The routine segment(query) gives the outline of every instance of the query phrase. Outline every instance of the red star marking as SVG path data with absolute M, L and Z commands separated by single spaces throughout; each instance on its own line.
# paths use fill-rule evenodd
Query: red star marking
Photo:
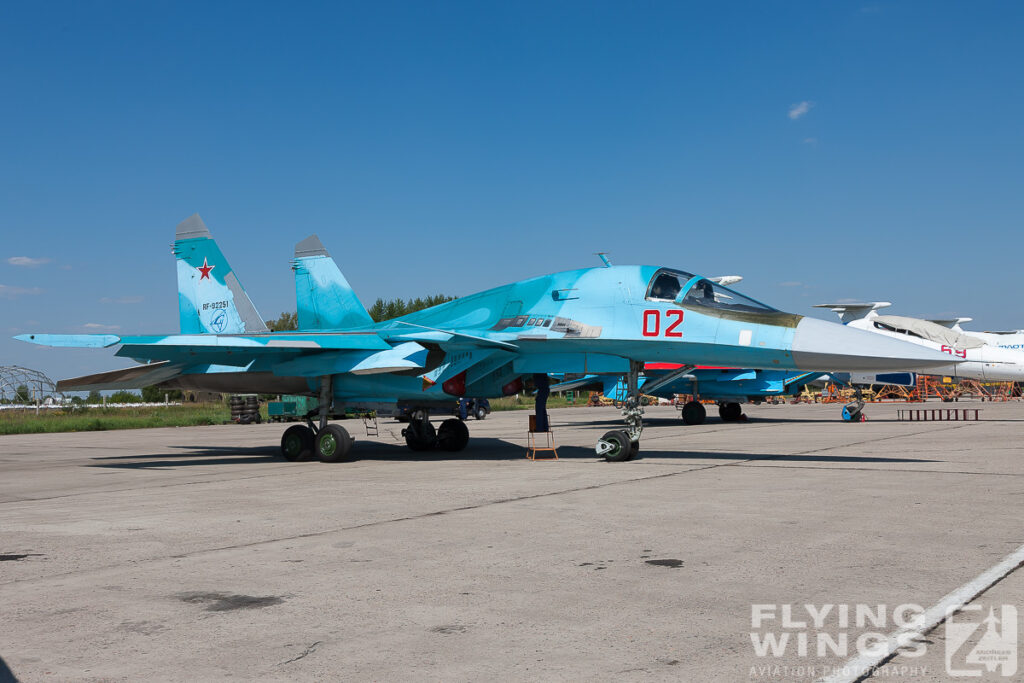
M 205 279 L 210 279 L 209 273 L 216 266 L 208 266 L 206 257 L 204 257 L 204 265 L 196 268 L 201 272 L 200 280 Z

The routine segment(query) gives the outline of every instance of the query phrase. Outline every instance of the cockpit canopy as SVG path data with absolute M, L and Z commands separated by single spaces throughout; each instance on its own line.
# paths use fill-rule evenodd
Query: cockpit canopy
M 646 298 L 653 301 L 678 302 L 683 305 L 705 307 L 729 311 L 753 313 L 773 313 L 777 310 L 706 278 L 697 277 L 683 271 L 664 268 L 656 272 L 650 282 Z

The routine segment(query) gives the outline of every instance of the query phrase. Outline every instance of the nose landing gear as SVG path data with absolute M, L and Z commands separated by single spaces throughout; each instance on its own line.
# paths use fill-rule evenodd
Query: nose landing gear
M 639 383 L 639 374 L 643 367 L 643 363 L 636 361 L 630 361 L 630 367 L 627 377 L 627 395 L 622 404 L 622 414 L 626 427 L 622 429 L 609 431 L 600 438 L 595 447 L 596 454 L 603 457 L 609 462 L 619 462 L 633 459 L 639 452 L 639 441 L 643 428 L 642 421 L 643 409 L 640 402 Z

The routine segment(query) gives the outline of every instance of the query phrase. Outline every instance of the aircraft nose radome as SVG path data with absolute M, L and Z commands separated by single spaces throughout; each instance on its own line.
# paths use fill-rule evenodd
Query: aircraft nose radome
M 903 370 L 907 371 L 950 366 L 959 360 L 924 346 L 857 329 L 842 325 L 805 317 L 797 325 L 792 344 L 793 359 L 799 369 L 811 371 L 834 371 L 849 372 Z

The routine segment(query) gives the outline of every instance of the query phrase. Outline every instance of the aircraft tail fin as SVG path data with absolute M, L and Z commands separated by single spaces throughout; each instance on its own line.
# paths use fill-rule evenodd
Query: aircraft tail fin
M 198 214 L 194 214 L 177 226 L 173 252 L 177 259 L 177 272 L 181 334 L 237 334 L 267 332 L 267 327 L 238 280 L 227 261 Z
M 292 266 L 295 276 L 298 330 L 343 329 L 371 325 L 373 320 L 334 261 L 315 234 L 296 244 Z
M 866 318 L 872 318 L 878 315 L 876 311 L 879 309 L 891 306 L 891 302 L 865 302 L 863 303 L 846 303 L 820 304 L 813 306 L 819 308 L 827 308 L 838 314 L 842 323 L 846 324 L 855 320 Z

